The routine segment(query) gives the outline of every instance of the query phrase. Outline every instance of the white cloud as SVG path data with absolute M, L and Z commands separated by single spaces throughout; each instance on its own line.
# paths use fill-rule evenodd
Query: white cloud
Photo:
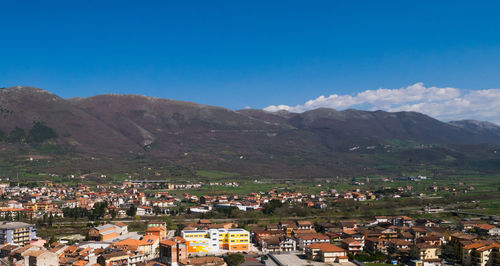
M 414 111 L 423 113 L 444 121 L 466 119 L 471 119 L 491 121 L 500 125 L 500 89 L 474 90 L 467 90 L 448 87 L 444 88 L 434 87 L 425 87 L 423 83 L 417 83 L 406 88 L 394 89 L 388 89 L 382 88 L 375 90 L 368 90 L 352 95 L 343 95 L 333 94 L 329 96 L 322 96 L 308 101 L 303 104 L 295 106 L 281 105 L 272 105 L 263 109 L 272 112 L 280 110 L 286 110 L 292 112 L 302 112 L 322 107 L 340 109 L 355 108 L 369 110 L 383 110 L 392 112 L 401 111 Z

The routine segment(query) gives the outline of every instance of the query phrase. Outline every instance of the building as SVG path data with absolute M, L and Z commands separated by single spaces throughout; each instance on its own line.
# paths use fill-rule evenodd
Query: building
M 125 265 L 129 265 L 129 257 L 130 257 L 126 252 L 122 251 L 115 251 L 117 252 L 112 252 L 104 254 L 101 254 L 97 259 L 97 263 L 102 266 L 106 266 Z
M 320 243 L 330 243 L 330 238 L 327 236 L 323 234 L 317 233 L 313 234 L 306 234 L 300 235 L 296 237 L 298 245 L 298 247 L 302 250 L 304 250 L 306 246 L 313 244 Z
M 342 240 L 342 247 L 348 251 L 350 253 L 355 254 L 359 252 L 362 252 L 364 248 L 364 241 L 360 241 L 353 238 L 347 238 Z
M 197 252 L 210 253 L 217 252 L 221 250 L 227 250 L 233 252 L 249 251 L 250 241 L 250 233 L 243 229 L 210 229 L 208 230 L 183 230 L 181 235 L 186 241 L 188 249 L 188 253 L 199 253 Z
M 159 237 L 150 235 L 145 235 L 141 240 L 133 239 L 126 239 L 113 243 L 111 246 L 118 249 L 125 250 L 136 251 L 140 252 L 145 255 L 146 259 L 152 259 L 158 256 L 159 244 Z
M 49 251 L 47 250 L 39 250 L 37 251 L 31 251 L 24 256 L 25 265 L 34 266 L 41 266 L 52 265 L 54 266 L 59 265 L 59 258 L 57 254 Z
M 471 258 L 471 265 L 479 266 L 494 265 L 498 265 L 500 261 L 500 244 L 496 243 L 481 247 L 472 249 Z
M 166 240 L 160 242 L 160 253 L 159 258 L 160 262 L 166 264 L 170 266 L 176 266 L 180 263 L 185 264 L 188 257 L 187 247 L 186 242 L 183 238 L 177 237 L 175 238 Z
M 344 263 L 348 261 L 347 252 L 343 249 L 332 244 L 326 243 L 316 243 L 318 244 L 313 244 L 306 246 L 305 253 L 307 258 L 311 260 L 320 261 L 326 263 Z
M 104 225 L 93 228 L 92 227 L 89 231 L 89 237 L 95 240 L 106 241 L 108 241 L 114 239 L 128 231 L 126 224 L 125 226 L 121 226 L 113 224 L 106 224 Z
M 439 258 L 440 252 L 441 251 L 439 246 L 435 246 L 424 243 L 420 243 L 415 245 L 414 246 L 411 250 L 411 257 L 418 260 L 422 261 L 424 265 L 441 265 L 441 259 Z
M 21 222 L 2 222 L 0 225 L 0 244 L 8 244 L 23 245 L 28 244 L 31 240 L 36 239 L 36 229 L 35 225 Z
M 297 223 L 298 229 L 307 230 L 312 230 L 314 228 L 314 224 L 310 221 L 298 221 Z
M 165 240 L 167 237 L 167 231 L 162 227 L 148 227 L 145 232 L 146 237 L 147 236 L 149 235 L 153 236 L 157 236 L 160 240 Z
M 261 247 L 262 251 L 267 252 L 289 252 L 296 251 L 296 242 L 293 238 L 289 238 L 285 236 L 273 236 L 275 237 L 270 237 L 262 239 L 260 245 L 261 243 Z
M 496 226 L 488 224 L 479 224 L 474 227 L 474 228 L 479 235 L 488 236 L 500 236 L 500 228 L 497 228 Z

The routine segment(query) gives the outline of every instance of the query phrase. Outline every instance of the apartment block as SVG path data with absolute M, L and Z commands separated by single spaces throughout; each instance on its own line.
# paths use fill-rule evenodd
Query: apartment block
M 0 225 L 0 244 L 7 244 L 24 245 L 28 243 L 32 240 L 36 238 L 36 230 L 35 225 L 21 222 L 2 222 Z
M 227 250 L 227 251 L 236 252 L 248 251 L 250 243 L 250 233 L 243 229 L 210 229 L 208 230 L 186 230 L 182 231 L 181 235 L 186 241 L 188 248 L 188 253 L 212 253 Z

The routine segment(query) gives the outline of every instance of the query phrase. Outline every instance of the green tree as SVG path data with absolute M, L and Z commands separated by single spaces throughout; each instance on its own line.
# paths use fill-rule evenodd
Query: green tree
M 0 132 L 0 141 L 6 141 L 8 138 L 7 134 L 3 131 L 1 129 Z
M 273 214 L 274 212 L 277 208 L 281 208 L 283 205 L 283 203 L 279 200 L 274 199 L 270 201 L 268 202 L 270 203 L 265 204 L 263 209 L 263 213 L 266 214 Z
M 25 131 L 21 128 L 17 127 L 11 131 L 7 139 L 8 141 L 12 143 L 25 142 L 26 138 L 26 134 Z
M 29 132 L 28 137 L 28 141 L 33 142 L 40 143 L 46 140 L 57 138 L 57 135 L 52 128 L 49 127 L 40 122 L 33 122 L 33 125 Z
M 133 204 L 126 212 L 127 215 L 131 217 L 134 217 L 136 215 L 137 209 Z
M 228 265 L 229 266 L 237 266 L 245 262 L 245 259 L 243 255 L 234 253 L 236 254 L 231 254 L 225 257 L 225 260 Z
M 52 227 L 53 222 L 54 218 L 53 214 L 50 214 L 48 217 L 48 226 L 51 227 Z

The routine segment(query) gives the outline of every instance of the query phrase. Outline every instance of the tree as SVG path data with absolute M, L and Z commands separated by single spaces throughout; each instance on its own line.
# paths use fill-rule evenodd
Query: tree
M 117 214 L 116 210 L 112 209 L 110 212 L 111 218 L 111 220 L 114 220 L 117 216 Z
M 11 131 L 7 139 L 8 141 L 12 143 L 23 142 L 26 140 L 26 135 L 25 131 L 21 128 L 17 127 Z
M 225 260 L 228 265 L 229 266 L 237 266 L 245 262 L 245 259 L 243 255 L 234 253 L 236 254 L 231 254 L 225 257 Z
M 33 122 L 33 125 L 29 132 L 28 137 L 28 141 L 33 142 L 40 143 L 46 140 L 57 138 L 57 135 L 52 128 L 49 127 L 40 122 Z
M 50 214 L 48 218 L 48 226 L 51 227 L 52 227 L 53 222 L 54 218 L 53 214 Z
M 126 212 L 127 215 L 131 217 L 134 217 L 136 215 L 137 209 L 133 204 Z
M 4 131 L 0 130 L 0 141 L 6 141 L 8 137 L 6 133 Z
M 158 206 L 154 206 L 153 209 L 154 214 L 156 215 L 160 215 L 162 212 L 161 208 Z
M 272 199 L 270 202 L 264 205 L 263 213 L 266 214 L 272 214 L 277 208 L 281 208 L 283 205 L 281 201 L 276 199 Z

